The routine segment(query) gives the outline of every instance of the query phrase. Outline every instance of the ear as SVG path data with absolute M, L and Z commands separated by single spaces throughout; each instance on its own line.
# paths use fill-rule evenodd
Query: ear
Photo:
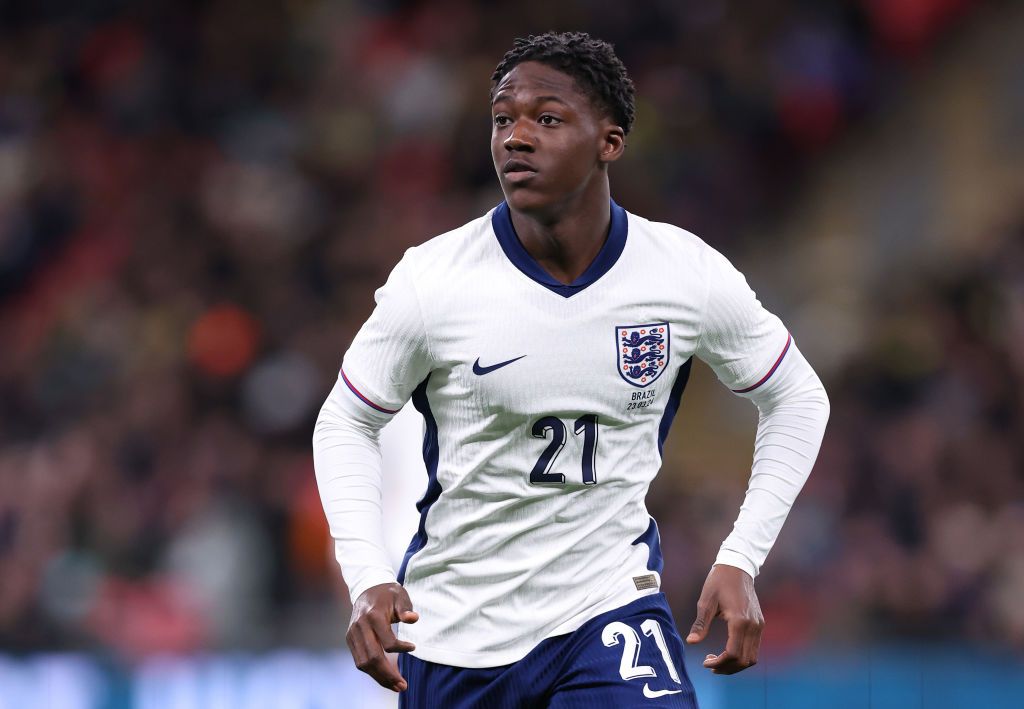
M 600 139 L 599 153 L 598 158 L 601 163 L 610 163 L 619 159 L 622 155 L 626 147 L 624 130 L 619 126 L 608 122 L 602 128 Z

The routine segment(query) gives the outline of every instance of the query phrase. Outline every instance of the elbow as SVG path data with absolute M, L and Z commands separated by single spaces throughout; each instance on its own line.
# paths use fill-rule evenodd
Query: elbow
M 338 401 L 332 396 L 327 398 L 320 410 L 313 428 L 312 441 L 314 452 L 328 445 L 330 441 L 335 440 L 340 436 L 366 434 L 364 427 L 360 426 L 358 421 L 340 405 Z
M 330 423 L 324 415 L 322 408 L 313 427 L 312 438 L 312 444 L 315 451 L 319 442 L 330 429 Z
M 817 398 L 822 411 L 822 417 L 824 422 L 827 422 L 831 411 L 831 405 L 829 397 L 825 388 L 820 379 L 816 375 L 817 385 Z
M 337 427 L 339 418 L 336 411 L 334 411 L 331 405 L 331 401 L 329 398 L 323 405 L 320 410 L 313 428 L 312 441 L 315 449 L 317 444 L 324 436 Z
M 830 416 L 831 410 L 831 402 L 824 386 L 817 374 L 813 374 L 806 382 L 799 392 L 793 394 L 791 401 L 807 411 L 814 411 L 813 415 L 820 423 L 821 428 L 824 429 Z
M 312 440 L 314 452 L 320 447 L 327 445 L 328 441 L 340 437 L 354 437 L 371 441 L 377 441 L 380 429 L 386 424 L 386 417 L 375 417 L 371 413 L 346 407 L 343 400 L 337 397 L 337 387 L 324 403 L 318 414 L 313 430 Z
M 830 413 L 830 400 L 826 390 L 818 374 L 812 371 L 797 388 L 790 393 L 791 400 L 811 405 L 820 410 L 823 419 L 827 420 Z

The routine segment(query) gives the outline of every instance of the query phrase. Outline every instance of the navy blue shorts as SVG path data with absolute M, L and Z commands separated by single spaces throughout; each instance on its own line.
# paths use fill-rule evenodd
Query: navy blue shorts
M 684 666 L 684 646 L 663 594 L 658 593 L 597 616 L 572 633 L 546 639 L 522 659 L 510 665 L 480 669 L 462 668 L 428 662 L 409 655 L 399 656 L 399 668 L 410 687 L 400 694 L 400 709 L 521 709 L 545 707 L 556 709 L 578 709 L 646 707 L 698 709 L 695 693 Z

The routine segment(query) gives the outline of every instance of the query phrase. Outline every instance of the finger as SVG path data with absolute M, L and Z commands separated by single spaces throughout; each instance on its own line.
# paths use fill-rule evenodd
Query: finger
M 741 658 L 746 668 L 756 664 L 759 656 L 759 650 L 763 633 L 764 626 L 763 621 L 753 621 L 744 637 L 743 648 Z
M 409 652 L 415 649 L 415 645 L 411 642 L 401 641 L 396 637 L 389 623 L 379 616 L 368 615 L 367 619 L 378 642 L 387 652 Z
M 723 652 L 718 655 L 710 655 L 704 660 L 703 665 L 706 668 L 717 674 L 731 674 L 737 671 L 739 662 L 737 657 L 727 652 Z
M 393 622 L 416 623 L 419 618 L 419 614 L 413 610 L 412 603 L 406 591 L 402 589 L 395 601 L 395 614 Z
M 404 691 L 409 686 L 398 671 L 396 665 L 389 661 L 386 655 L 381 653 L 357 668 L 373 678 L 377 683 L 386 688 L 396 692 Z
M 706 601 L 702 598 L 698 603 L 697 608 L 697 612 L 695 620 L 685 641 L 690 644 L 700 642 L 706 638 L 711 621 L 718 609 L 717 603 Z
M 371 670 L 374 666 L 373 660 L 378 655 L 383 657 L 383 651 L 373 638 L 371 632 L 363 620 L 350 626 L 348 636 L 349 646 L 351 650 L 356 667 L 362 671 L 372 674 Z
M 711 669 L 721 667 L 735 662 L 739 659 L 738 656 L 732 654 L 727 651 L 724 651 L 717 655 L 709 654 L 702 663 L 704 667 Z
M 346 643 L 350 651 L 354 663 L 358 667 L 359 663 L 365 660 L 365 654 L 362 647 L 362 643 L 356 640 L 358 629 L 351 625 L 346 634 Z
M 732 674 L 751 666 L 745 662 L 744 649 L 747 638 L 754 625 L 753 621 L 743 618 L 739 619 L 732 619 L 727 622 L 728 636 L 725 651 L 718 656 L 704 662 L 704 666 L 710 669 L 717 674 Z
M 744 639 L 749 626 L 749 620 L 732 618 L 727 621 L 727 638 L 725 650 L 726 654 L 738 659 L 742 657 Z
M 395 667 L 388 659 L 374 633 L 361 621 L 351 627 L 352 644 L 354 651 L 353 658 L 358 669 L 368 674 L 381 685 L 394 691 L 403 691 L 408 685 Z

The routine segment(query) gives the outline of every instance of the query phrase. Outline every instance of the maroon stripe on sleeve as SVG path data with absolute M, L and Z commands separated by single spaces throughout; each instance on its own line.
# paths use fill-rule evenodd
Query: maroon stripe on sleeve
M 340 373 L 345 383 L 355 396 L 367 405 L 376 410 L 388 414 L 393 414 L 397 413 L 397 410 L 391 410 L 378 405 L 373 402 L 363 395 L 348 379 L 343 370 L 341 370 Z
M 792 341 L 792 333 L 788 333 L 787 341 L 781 353 L 769 371 L 757 382 L 751 386 L 743 389 L 735 390 L 731 390 L 735 393 L 740 394 L 747 393 L 756 389 L 761 386 L 772 376 L 779 366 L 789 349 Z

